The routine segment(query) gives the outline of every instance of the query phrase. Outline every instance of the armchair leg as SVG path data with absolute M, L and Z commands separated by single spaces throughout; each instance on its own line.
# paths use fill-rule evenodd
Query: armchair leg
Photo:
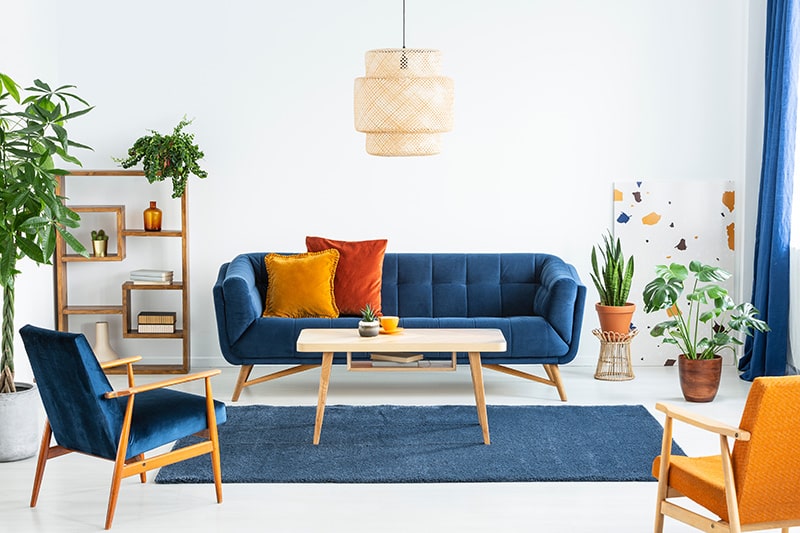
M 144 454 L 140 454 L 133 458 L 134 463 L 135 462 L 139 462 L 144 461 L 145 457 Z M 144 471 L 140 473 L 140 479 L 141 483 L 146 483 L 147 479 L 146 475 L 146 471 Z
M 211 455 L 212 470 L 213 472 L 217 503 L 222 503 L 222 486 L 221 459 L 219 447 L 218 430 L 214 406 L 212 389 L 210 377 L 205 379 L 206 406 L 207 414 L 208 437 L 212 444 Z
M 30 504 L 30 507 L 35 507 L 37 503 L 40 489 L 46 464 L 48 458 L 52 431 L 48 420 L 45 424 L 40 446 L 35 476 Z

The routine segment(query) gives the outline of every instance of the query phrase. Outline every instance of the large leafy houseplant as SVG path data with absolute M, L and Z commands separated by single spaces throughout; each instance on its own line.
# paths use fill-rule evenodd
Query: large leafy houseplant
M 71 92 L 74 86 L 66 85 L 53 89 L 47 84 L 37 79 L 32 86 L 21 91 L 17 83 L 7 75 L 0 73 L 0 196 L 0 283 L 3 289 L 2 354 L 0 360 L 0 392 L 14 392 L 14 281 L 19 272 L 18 261 L 25 257 L 38 264 L 50 264 L 56 244 L 56 231 L 62 236 L 66 244 L 80 254 L 87 255 L 86 248 L 66 229 L 78 227 L 80 216 L 66 206 L 57 192 L 56 176 L 68 173 L 55 167 L 58 160 L 80 166 L 80 161 L 68 152 L 73 148 L 89 148 L 70 139 L 66 127 L 67 122 L 84 114 L 93 109 L 83 99 Z M 80 109 L 71 109 L 74 104 L 79 104 Z
M 667 309 L 669 319 L 655 325 L 650 332 L 652 336 L 662 338 L 663 343 L 677 345 L 682 355 L 689 359 L 712 359 L 726 349 L 735 350 L 734 346 L 743 344 L 736 334 L 751 335 L 753 330 L 764 332 L 769 331 L 768 323 L 757 318 L 759 311 L 748 302 L 735 305 L 726 288 L 716 283 L 730 278 L 730 273 L 718 267 L 703 264 L 698 261 L 691 261 L 688 267 L 677 263 L 656 266 L 656 278 L 646 285 L 643 292 L 643 297 L 646 313 Z M 691 288 L 685 295 L 685 301 L 681 301 L 688 282 Z
M 150 129 L 152 135 L 140 136 L 128 150 L 128 157 L 123 159 L 113 158 L 124 168 L 129 168 L 142 161 L 143 171 L 150 184 L 171 177 L 173 189 L 172 198 L 178 198 L 183 195 L 189 175 L 193 174 L 200 178 L 207 178 L 207 172 L 199 167 L 198 160 L 203 158 L 204 154 L 194 142 L 194 135 L 181 131 L 192 122 L 184 117 L 174 129 L 172 135 L 163 135 Z

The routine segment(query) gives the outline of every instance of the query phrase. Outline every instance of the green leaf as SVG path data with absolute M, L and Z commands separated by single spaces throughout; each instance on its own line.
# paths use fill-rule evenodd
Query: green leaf
M 84 257 L 88 257 L 88 253 L 84 245 L 79 242 L 72 234 L 58 226 L 55 227 L 64 240 L 67 245 L 77 253 L 84 256 Z
M 0 83 L 16 102 L 19 103 L 20 101 L 20 96 L 18 86 L 11 78 L 4 74 L 0 73 Z
M 37 263 L 45 263 L 45 258 L 43 252 L 39 246 L 37 245 L 35 241 L 23 235 L 17 235 L 16 242 L 19 249 L 24 255 L 30 258 Z

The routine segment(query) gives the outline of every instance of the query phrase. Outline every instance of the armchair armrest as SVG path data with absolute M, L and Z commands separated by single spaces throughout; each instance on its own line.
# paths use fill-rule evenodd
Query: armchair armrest
M 719 435 L 733 438 L 742 441 L 748 441 L 750 438 L 750 433 L 745 430 L 722 423 L 713 419 L 696 414 L 683 408 L 658 402 L 655 409 L 665 413 L 668 417 L 708 431 Z
M 200 379 L 209 378 L 222 372 L 218 369 L 212 369 L 179 377 L 152 383 L 135 386 L 124 389 L 107 392 L 104 397 L 108 399 L 114 398 L 131 396 L 135 394 L 148 391 L 171 386 Z
M 123 365 L 128 364 L 132 364 L 141 360 L 143 356 L 130 356 L 132 357 L 122 358 L 118 359 L 100 363 L 101 368 L 105 370 L 105 369 L 112 368 Z

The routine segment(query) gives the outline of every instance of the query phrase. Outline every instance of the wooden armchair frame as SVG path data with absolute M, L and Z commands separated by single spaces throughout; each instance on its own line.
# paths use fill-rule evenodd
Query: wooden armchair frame
M 145 385 L 135 386 L 134 382 L 133 363 L 141 360 L 141 356 L 135 356 L 102 363 L 103 370 L 125 365 L 129 386 L 125 389 L 112 391 L 105 394 L 106 399 L 128 397 L 127 401 L 112 478 L 105 524 L 105 529 L 110 529 L 113 520 L 121 479 L 139 474 L 142 483 L 146 483 L 146 471 L 208 453 L 212 454 L 211 458 L 217 502 L 222 503 L 221 468 L 217 424 L 210 378 L 220 373 L 219 369 L 209 370 Z M 134 402 L 136 394 L 192 381 L 204 379 L 208 430 L 201 432 L 200 436 L 209 439 L 202 442 L 145 459 L 144 453 L 129 460 L 125 459 L 130 434 Z M 51 445 L 52 431 L 48 420 L 46 420 L 40 448 L 30 504 L 31 508 L 36 506 L 46 464 L 49 459 L 61 456 L 75 451 L 58 445 Z
M 658 476 L 657 503 L 654 532 L 659 533 L 663 531 L 664 517 L 668 516 L 708 533 L 727 532 L 738 533 L 744 531 L 751 531 L 780 528 L 783 533 L 788 533 L 789 527 L 800 525 L 800 520 L 765 522 L 742 525 L 740 520 L 735 477 L 729 440 L 748 441 L 752 437 L 749 432 L 691 412 L 679 407 L 657 402 L 656 409 L 666 414 L 662 444 L 661 458 Z M 668 498 L 683 497 L 681 493 L 669 485 L 669 473 L 671 453 L 673 420 L 677 420 L 718 435 L 728 515 L 728 521 L 710 518 L 670 502 Z

